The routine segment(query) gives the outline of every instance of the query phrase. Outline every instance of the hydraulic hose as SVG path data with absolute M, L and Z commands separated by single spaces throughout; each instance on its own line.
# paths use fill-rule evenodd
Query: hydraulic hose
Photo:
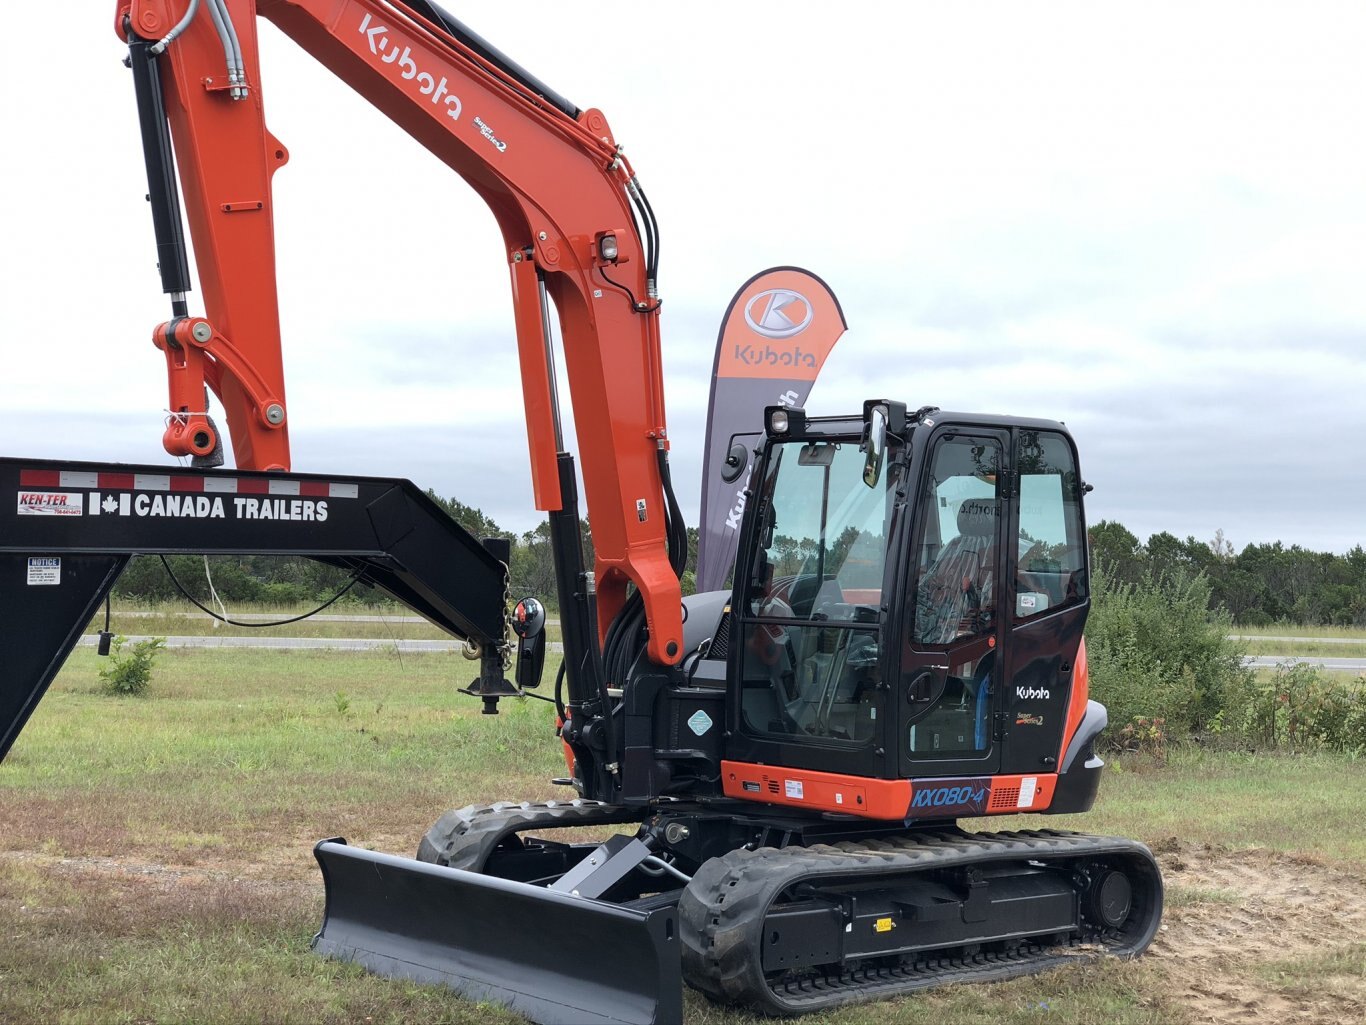
M 208 8 L 223 47 L 229 82 L 233 86 L 232 93 L 233 98 L 238 98 L 242 95 L 241 86 L 244 82 L 240 45 L 229 13 L 221 0 L 208 0 Z
M 670 563 L 676 575 L 681 579 L 686 567 L 688 551 L 686 526 L 672 484 L 667 451 L 661 444 L 657 451 L 657 458 L 662 488 L 666 504 L 666 527 L 667 531 Z
M 220 40 L 224 53 L 225 64 L 230 83 L 235 81 L 233 63 L 233 53 L 230 40 L 224 21 L 224 13 L 217 0 L 208 0 L 208 10 Z
M 157 56 L 164 52 L 169 45 L 184 32 L 193 19 L 198 9 L 200 0 L 191 0 L 187 10 L 182 18 L 166 35 L 151 48 L 150 52 L 153 56 Z

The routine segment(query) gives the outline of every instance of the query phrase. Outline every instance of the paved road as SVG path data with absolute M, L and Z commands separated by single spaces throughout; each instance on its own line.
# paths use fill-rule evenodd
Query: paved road
M 1284 663 L 1316 665 L 1329 670 L 1359 672 L 1366 671 L 1366 657 L 1345 658 L 1314 656 L 1263 655 L 1263 656 L 1246 656 L 1243 663 L 1256 667 L 1272 667 Z
M 429 621 L 419 616 L 391 615 L 359 615 L 319 614 L 307 618 L 312 622 L 351 623 L 423 624 Z M 215 617 L 199 612 L 124 611 L 120 610 L 115 614 L 115 618 L 147 618 L 167 616 L 179 618 L 210 621 Z M 276 613 L 234 613 L 230 611 L 227 618 L 241 621 L 266 622 L 293 617 L 296 613 L 284 611 Z M 557 618 L 547 619 L 547 625 L 560 625 Z
M 171 636 L 166 638 L 166 646 L 174 648 L 244 648 L 298 650 L 375 650 L 396 648 L 400 652 L 454 652 L 464 648 L 461 642 L 444 639 L 430 640 L 370 638 L 310 638 L 263 636 Z M 1337 671 L 1366 672 L 1366 657 L 1339 658 L 1315 656 L 1260 655 L 1245 657 L 1245 664 L 1257 667 L 1273 667 L 1282 663 L 1311 664 Z M 97 641 L 96 635 L 84 635 L 79 644 L 92 647 Z M 549 642 L 548 650 L 558 654 L 564 649 L 561 643 Z M 141 636 L 129 636 L 128 640 L 133 643 L 147 638 Z
M 397 649 L 400 653 L 434 652 L 454 652 L 463 650 L 463 642 L 445 639 L 429 640 L 417 639 L 353 638 L 250 636 L 182 636 L 165 636 L 166 646 L 172 648 L 242 648 L 296 650 L 337 650 L 352 651 Z M 78 645 L 86 647 L 95 646 L 99 637 L 95 635 L 82 635 Z M 563 652 L 562 644 L 548 641 L 547 650 L 556 653 Z M 126 635 L 127 641 L 131 643 L 149 639 L 145 636 Z

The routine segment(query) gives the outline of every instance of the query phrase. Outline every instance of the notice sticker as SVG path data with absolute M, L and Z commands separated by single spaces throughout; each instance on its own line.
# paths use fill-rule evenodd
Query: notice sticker
M 18 515 L 79 516 L 83 513 L 84 495 L 80 493 L 36 491 L 19 491 L 17 497 L 17 511 Z
M 804 785 L 802 781 L 785 780 L 785 796 L 790 799 L 800 800 L 804 799 Z
M 703 736 L 713 725 L 713 720 L 703 710 L 699 710 L 687 720 L 688 727 L 699 737 Z
M 27 582 L 29 586 L 59 585 L 61 580 L 61 559 L 57 557 L 32 557 L 27 560 Z
M 1032 806 L 1038 782 L 1037 777 L 1026 777 L 1021 782 L 1019 795 L 1017 803 L 1017 808 L 1028 808 Z

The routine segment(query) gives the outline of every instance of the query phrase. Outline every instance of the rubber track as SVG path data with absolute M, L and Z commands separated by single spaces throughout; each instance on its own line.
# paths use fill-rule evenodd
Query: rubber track
M 528 830 L 568 828 L 641 821 L 651 813 L 648 809 L 628 808 L 580 799 L 533 803 L 500 802 L 490 805 L 472 805 L 448 811 L 434 824 L 419 844 L 417 860 L 482 873 L 489 856 L 506 836 Z
M 792 1015 L 893 996 L 939 984 L 1005 980 L 1104 954 L 1134 956 L 1146 948 L 1157 931 L 1161 913 L 1162 877 L 1148 849 L 1135 841 L 1059 831 L 968 834 L 957 829 L 902 837 L 799 848 L 739 850 L 705 863 L 685 891 L 679 905 L 684 979 L 715 1002 L 750 1005 L 770 1014 Z M 777 982 L 765 977 L 760 960 L 767 912 L 777 897 L 797 882 L 836 878 L 865 882 L 884 877 L 1007 861 L 1077 861 L 1096 857 L 1125 862 L 1134 886 L 1134 911 L 1122 930 L 1091 934 L 1065 948 L 1018 941 L 1009 951 L 920 955 L 916 958 L 870 960 L 861 964 L 795 974 Z

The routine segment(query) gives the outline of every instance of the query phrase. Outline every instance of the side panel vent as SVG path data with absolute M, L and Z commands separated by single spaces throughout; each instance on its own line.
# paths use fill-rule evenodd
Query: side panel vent
M 1017 806 L 1020 794 L 1020 787 L 1003 787 L 992 791 L 987 809 L 993 811 L 1004 810 L 1014 810 Z
M 729 610 L 722 615 L 715 635 L 707 654 L 707 659 L 725 660 L 728 656 L 731 627 L 731 615 Z

